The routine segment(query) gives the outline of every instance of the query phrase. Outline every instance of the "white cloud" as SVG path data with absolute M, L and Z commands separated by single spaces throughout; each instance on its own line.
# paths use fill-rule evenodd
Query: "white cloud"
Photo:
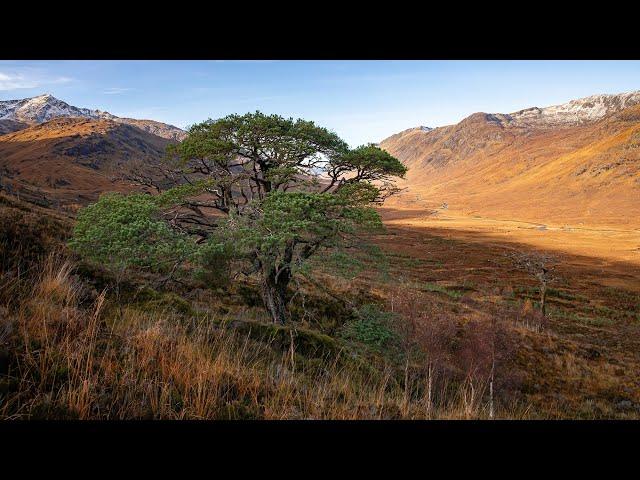
M 72 78 L 61 76 L 50 78 L 38 76 L 32 76 L 21 73 L 16 73 L 0 72 L 0 91 L 7 91 L 21 89 L 29 89 L 38 88 L 46 85 L 67 83 L 73 81 Z
M 0 72 L 0 91 L 4 91 L 11 90 L 27 88 L 35 88 L 38 86 L 37 82 L 25 78 L 23 75 L 7 74 Z
M 114 87 L 109 87 L 111 88 L 107 88 L 101 93 L 105 94 L 110 95 L 117 95 L 125 93 L 132 90 L 132 88 Z

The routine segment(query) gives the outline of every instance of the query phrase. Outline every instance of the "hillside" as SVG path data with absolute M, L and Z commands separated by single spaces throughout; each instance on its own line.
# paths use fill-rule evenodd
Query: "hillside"
M 638 388 L 640 296 L 625 288 L 605 286 L 601 280 L 639 278 L 628 266 L 595 264 L 582 257 L 564 257 L 559 273 L 572 283 L 559 282 L 549 292 L 549 318 L 543 321 L 533 308 L 539 296 L 536 281 L 500 259 L 513 248 L 472 234 L 464 241 L 452 239 L 447 231 L 392 227 L 375 241 L 381 250 L 353 251 L 346 269 L 343 258 L 328 254 L 314 260 L 313 275 L 300 277 L 301 295 L 292 298 L 292 322 L 285 326 L 273 325 L 260 305 L 257 278 L 243 277 L 208 283 L 193 279 L 167 284 L 147 273 L 131 271 L 119 279 L 100 266 L 79 262 L 66 247 L 74 219 L 0 193 L 0 314 L 4 335 L 0 348 L 0 419 L 226 419 L 488 419 L 488 377 L 491 360 L 490 340 L 498 334 L 495 394 L 497 419 L 639 419 L 640 395 Z M 432 396 L 429 392 L 431 373 L 421 353 L 436 351 Z
M 617 226 L 637 228 L 640 224 L 640 91 L 626 94 L 594 96 L 553 107 L 528 109 L 511 114 L 475 113 L 457 124 L 429 130 L 421 127 L 403 131 L 384 140 L 379 144 L 410 167 L 403 186 L 408 189 L 389 204 L 399 207 L 426 210 L 445 207 L 448 212 L 472 217 L 480 216 L 503 220 L 518 220 L 543 224 Z
M 20 130 L 29 126 L 28 124 L 19 121 L 7 119 L 0 119 L 0 135 Z
M 56 202 L 66 205 L 84 204 L 97 198 L 100 192 L 131 188 L 125 183 L 113 179 L 117 173 L 133 161 L 143 163 L 162 157 L 170 141 L 135 127 L 111 120 L 72 118 L 56 118 L 49 121 L 0 136 L 0 168 L 4 188 L 43 198 L 41 202 Z

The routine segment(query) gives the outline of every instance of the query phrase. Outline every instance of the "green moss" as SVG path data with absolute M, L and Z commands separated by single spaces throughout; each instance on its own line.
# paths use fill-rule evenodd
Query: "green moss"
M 233 292 L 240 297 L 240 301 L 245 305 L 251 307 L 258 307 L 263 305 L 262 299 L 259 291 L 256 286 L 244 283 L 238 283 Z
M 141 302 L 149 302 L 161 300 L 162 294 L 154 289 L 148 286 L 144 286 L 136 291 L 135 296 L 136 301 Z
M 288 308 L 293 321 L 307 322 L 323 333 L 331 335 L 338 331 L 341 326 L 354 318 L 354 313 L 352 308 L 344 301 L 325 295 L 322 296 L 305 294 L 304 297 L 300 295 L 296 296 L 289 304 Z
M 101 291 L 105 289 L 111 293 L 116 290 L 116 285 L 119 285 L 119 289 L 121 293 L 121 301 L 133 301 L 139 287 L 130 276 L 122 279 L 118 282 L 116 276 L 100 265 L 92 262 L 80 261 L 75 266 L 74 273 L 83 281 L 89 284 L 97 290 L 95 291 Z
M 581 312 L 578 313 L 574 312 L 569 312 L 556 308 L 552 307 L 548 310 L 553 316 L 573 321 L 578 323 L 596 326 L 610 326 L 616 322 L 612 319 L 598 316 L 594 317 L 588 316 Z M 538 308 L 538 304 L 534 304 L 534 308 Z
M 609 326 L 615 324 L 614 320 L 608 319 L 609 318 L 597 317 L 578 317 L 578 320 L 582 322 L 590 325 L 599 326 Z
M 287 326 L 282 326 L 274 324 L 267 324 L 255 322 L 238 322 L 235 326 L 238 331 L 246 334 L 251 338 L 268 344 L 280 350 L 286 351 L 291 348 L 291 343 L 293 338 L 294 350 L 298 353 L 308 358 L 317 357 L 329 357 L 334 356 L 340 351 L 340 347 L 334 338 L 313 330 L 302 328 L 291 328 Z

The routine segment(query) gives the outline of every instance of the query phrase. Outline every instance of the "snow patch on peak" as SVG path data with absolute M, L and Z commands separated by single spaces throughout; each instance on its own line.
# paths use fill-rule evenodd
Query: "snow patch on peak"
M 571 101 L 564 104 L 541 108 L 533 107 L 518 111 L 507 115 L 509 122 L 517 125 L 548 126 L 575 125 L 595 121 L 622 110 L 640 103 L 640 91 L 635 91 L 619 94 L 605 94 L 595 95 Z
M 96 119 L 114 117 L 106 112 L 82 108 L 78 108 L 70 105 L 65 102 L 58 99 L 47 93 L 42 95 L 19 100 L 0 101 L 0 119 L 5 119 L 29 123 L 42 123 L 58 117 L 77 117 L 92 118 Z
M 184 131 L 176 127 L 158 122 L 146 120 L 140 120 L 121 118 L 105 111 L 74 107 L 48 93 L 45 94 L 29 98 L 14 100 L 0 101 L 0 120 L 9 120 L 29 124 L 40 124 L 56 118 L 65 117 L 74 117 L 110 120 L 132 125 L 159 136 L 175 140 L 181 140 L 187 135 Z

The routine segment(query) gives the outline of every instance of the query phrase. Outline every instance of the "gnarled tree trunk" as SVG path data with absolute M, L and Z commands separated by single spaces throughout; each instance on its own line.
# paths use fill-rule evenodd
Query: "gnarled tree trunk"
M 261 291 L 264 304 L 274 323 L 285 324 L 288 318 L 287 305 L 287 289 L 292 277 L 291 264 L 293 257 L 295 245 L 295 241 L 288 241 L 285 247 L 280 261 L 275 264 L 271 262 L 264 262 L 258 259 L 258 264 L 262 273 L 262 286 Z
M 288 317 L 286 305 L 287 301 L 286 296 L 288 287 L 291 277 L 289 269 L 286 268 L 278 273 L 275 269 L 271 268 L 264 272 L 263 270 L 261 291 L 262 297 L 265 307 L 271 316 L 274 323 L 285 324 Z
M 265 274 L 262 280 L 262 300 L 274 323 L 284 324 L 287 320 L 287 302 L 286 298 L 287 288 L 289 281 L 281 278 L 276 278 L 275 274 L 270 272 Z

